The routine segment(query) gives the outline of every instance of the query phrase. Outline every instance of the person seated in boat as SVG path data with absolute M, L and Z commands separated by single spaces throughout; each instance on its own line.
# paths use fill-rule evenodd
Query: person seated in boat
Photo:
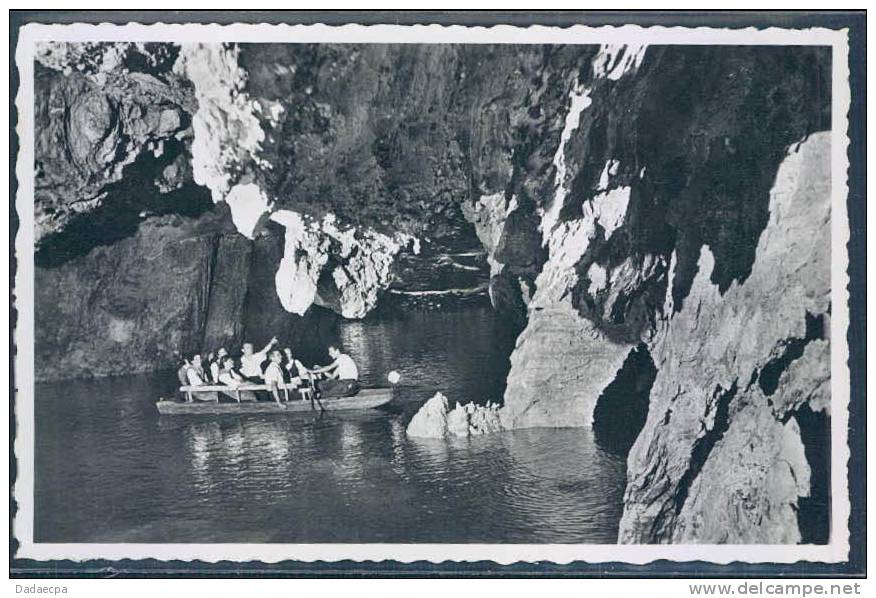
M 247 380 L 256 384 L 263 384 L 263 379 L 262 364 L 267 358 L 267 353 L 278 341 L 274 336 L 262 350 L 258 352 L 254 352 L 252 343 L 244 343 L 242 347 L 240 374 Z
M 304 376 L 310 371 L 303 365 L 303 363 L 294 357 L 290 348 L 286 347 L 283 351 L 284 355 L 283 367 L 286 381 L 291 385 L 297 387 L 303 383 Z
M 311 372 L 327 374 L 330 378 L 320 381 L 316 386 L 321 397 L 348 397 L 357 394 L 360 388 L 358 380 L 358 369 L 353 359 L 348 355 L 342 352 L 339 347 L 332 345 L 329 349 L 329 355 L 334 361 L 326 366 L 314 368 Z
M 219 382 L 227 386 L 236 387 L 243 384 L 247 381 L 236 371 L 233 358 L 227 356 L 222 360 L 222 364 L 218 378 Z
M 277 404 L 281 404 L 281 397 L 280 386 L 285 384 L 283 373 L 282 363 L 283 357 L 280 351 L 275 349 L 268 354 L 269 362 L 266 367 L 263 375 L 265 384 L 269 386 L 271 394 Z
M 215 358 L 209 361 L 209 369 L 213 383 L 219 383 L 219 376 L 222 369 L 222 363 L 227 356 L 228 358 L 228 351 L 223 347 L 217 350 Z
M 192 358 L 190 365 L 187 370 L 187 381 L 189 386 L 202 386 L 206 384 L 205 377 L 205 372 L 202 365 L 202 359 L 200 354 L 195 354 Z
M 181 386 L 184 386 L 188 385 L 188 370 L 191 366 L 190 361 L 184 357 L 182 365 L 178 368 L 177 372 L 177 376 Z
M 202 366 L 204 373 L 203 377 L 205 382 L 209 384 L 215 383 L 215 379 L 212 377 L 212 373 L 210 365 L 214 360 L 215 356 L 213 352 L 209 352 L 206 357 L 202 361 Z
M 190 366 L 187 370 L 187 385 L 191 387 L 204 386 L 209 386 L 210 382 L 207 374 L 203 366 L 202 358 L 199 354 L 195 354 L 192 358 Z M 203 402 L 219 402 L 218 394 L 214 391 L 205 391 L 201 392 L 193 392 L 189 395 L 195 400 Z
M 230 356 L 226 356 L 222 363 L 222 367 L 219 374 L 218 379 L 220 383 L 234 389 L 248 382 L 235 370 L 234 361 Z M 255 394 L 251 391 L 232 391 L 222 391 L 223 394 L 236 400 L 245 401 L 256 401 Z
M 187 358 L 184 358 L 181 366 L 177 370 L 176 374 L 181 387 L 188 385 L 188 370 L 191 366 L 191 364 Z M 186 395 L 180 389 L 177 393 L 177 398 L 179 399 L 186 400 Z M 175 354 L 178 359 L 180 354 Z

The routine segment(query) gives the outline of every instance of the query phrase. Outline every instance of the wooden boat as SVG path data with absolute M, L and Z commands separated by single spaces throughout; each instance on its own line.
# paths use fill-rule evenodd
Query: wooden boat
M 393 388 L 380 388 L 362 389 L 353 397 L 323 398 L 318 401 L 312 400 L 309 389 L 299 392 L 300 389 L 283 385 L 279 387 L 287 400 L 279 404 L 274 401 L 255 401 L 246 397 L 253 397 L 252 391 L 268 391 L 269 387 L 265 385 L 246 384 L 233 388 L 224 385 L 212 386 L 182 386 L 179 391 L 185 393 L 187 400 L 183 401 L 160 399 L 156 404 L 159 414 L 178 415 L 214 415 L 227 414 L 304 412 L 313 410 L 320 411 L 320 404 L 325 411 L 361 410 L 375 408 L 390 402 L 393 397 Z M 218 402 L 219 393 L 229 397 L 230 402 Z

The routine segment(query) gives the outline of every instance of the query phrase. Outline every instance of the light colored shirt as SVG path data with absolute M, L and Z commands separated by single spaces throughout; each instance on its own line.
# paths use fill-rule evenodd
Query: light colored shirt
M 221 369 L 220 365 L 216 360 L 210 364 L 210 369 L 213 381 L 218 381 Z
M 220 382 L 226 385 L 234 387 L 238 386 L 243 382 L 237 378 L 231 370 L 226 370 L 221 372 L 218 378 Z
M 281 386 L 284 382 L 282 369 L 280 365 L 274 362 L 270 362 L 266 367 L 264 374 L 265 383 L 269 385 L 273 383 L 276 383 Z
M 197 386 L 204 385 L 204 382 L 200 373 L 197 368 L 193 367 L 187 368 L 187 375 L 188 381 L 190 386 Z
M 337 372 L 338 379 L 345 380 L 358 380 L 358 369 L 355 363 L 351 357 L 345 354 L 340 354 L 335 361 L 337 365 L 336 374 Z
M 241 356 L 241 364 L 240 373 L 248 377 L 256 376 L 261 377 L 262 373 L 261 364 L 266 360 L 266 351 L 250 354 Z

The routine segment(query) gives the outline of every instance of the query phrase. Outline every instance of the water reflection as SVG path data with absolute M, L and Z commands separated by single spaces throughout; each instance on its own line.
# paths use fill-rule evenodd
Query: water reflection
M 193 478 L 199 490 L 208 490 L 212 484 L 209 470 L 211 463 L 211 457 L 214 453 L 213 447 L 216 443 L 209 437 L 219 435 L 218 424 L 212 423 L 191 425 L 188 430 L 190 458 Z
M 455 399 L 498 400 L 508 363 L 501 329 L 488 310 L 462 314 L 420 314 L 402 322 L 378 320 L 346 323 L 339 328 L 342 342 L 359 361 L 366 379 L 382 376 L 389 367 L 402 371 L 405 383 L 392 410 L 352 413 L 261 415 L 217 418 L 159 417 L 151 402 L 174 387 L 171 375 L 159 375 L 39 386 L 37 396 L 36 540 L 73 542 L 615 542 L 625 474 L 623 460 L 599 450 L 588 430 L 531 430 L 467 439 L 413 440 L 403 431 L 413 412 L 438 389 Z

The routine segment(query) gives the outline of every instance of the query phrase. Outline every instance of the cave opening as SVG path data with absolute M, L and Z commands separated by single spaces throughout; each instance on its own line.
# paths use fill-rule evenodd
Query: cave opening
M 808 342 L 824 339 L 825 319 L 823 314 L 814 315 L 807 311 L 805 315 L 805 334 L 803 338 L 793 337 L 788 340 L 781 355 L 767 363 L 762 369 L 758 377 L 758 383 L 765 396 L 772 396 L 778 388 L 781 375 L 785 372 L 792 362 L 802 357 Z
M 799 426 L 806 459 L 810 467 L 810 488 L 809 497 L 799 497 L 797 516 L 802 544 L 827 544 L 830 536 L 830 508 L 831 504 L 830 487 L 831 466 L 830 459 L 831 432 L 830 419 L 825 410 L 813 411 L 808 404 L 804 404 L 793 414 Z
M 171 214 L 196 219 L 213 209 L 215 205 L 207 188 L 189 180 L 181 180 L 176 188 L 162 192 L 154 181 L 161 179 L 161 172 L 187 151 L 182 141 L 169 140 L 164 143 L 164 153 L 159 156 L 144 151 L 133 163 L 125 165 L 121 179 L 106 186 L 105 195 L 97 207 L 72 217 L 61 231 L 50 234 L 36 245 L 34 258 L 37 266 L 45 268 L 55 268 L 86 254 L 96 247 L 111 245 L 135 234 L 143 221 L 148 218 Z
M 645 344 L 640 342 L 628 355 L 612 382 L 606 387 L 598 398 L 595 406 L 593 418 L 593 428 L 596 442 L 607 450 L 623 455 L 627 454 L 644 426 L 648 414 L 651 389 L 657 374 L 657 369 Z

